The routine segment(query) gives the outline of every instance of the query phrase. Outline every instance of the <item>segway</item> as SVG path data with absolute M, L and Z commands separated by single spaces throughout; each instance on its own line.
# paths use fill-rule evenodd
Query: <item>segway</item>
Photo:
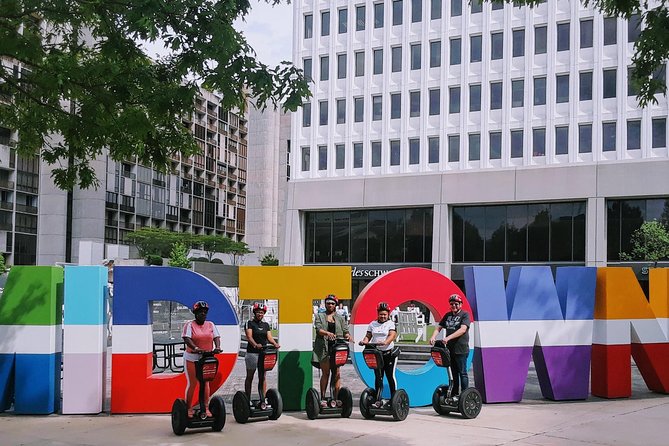
M 437 341 L 431 349 L 431 356 L 435 364 L 439 367 L 445 367 L 448 373 L 449 381 L 449 385 L 443 384 L 438 386 L 434 391 L 432 398 L 432 405 L 435 411 L 441 415 L 446 415 L 452 412 L 457 412 L 461 414 L 463 418 L 470 419 L 476 418 L 480 413 L 482 406 L 482 398 L 480 393 L 476 388 L 470 387 L 461 392 L 460 395 L 452 395 L 452 387 L 453 379 L 450 367 L 450 356 L 449 351 L 442 341 Z
M 343 418 L 349 418 L 352 413 L 353 403 L 351 391 L 345 387 L 341 387 L 335 396 L 335 382 L 337 369 L 342 366 L 348 361 L 349 353 L 349 349 L 347 341 L 343 339 L 337 339 L 329 352 L 330 371 L 331 375 L 330 382 L 330 395 L 326 399 L 327 403 L 327 407 L 321 407 L 320 403 L 321 399 L 318 391 L 311 387 L 307 392 L 305 404 L 307 416 L 311 420 L 315 419 L 321 415 L 339 415 Z
M 266 396 L 263 390 L 265 379 L 265 373 L 272 370 L 275 366 L 277 362 L 278 353 L 276 348 L 270 345 L 266 345 L 259 354 L 258 363 L 258 387 L 259 399 L 249 401 L 248 397 L 244 391 L 239 391 L 234 395 L 233 402 L 233 411 L 234 417 L 237 422 L 242 424 L 247 422 L 251 418 L 257 418 L 266 417 L 270 420 L 276 420 L 281 416 L 283 407 L 282 398 L 277 389 L 268 389 Z
M 199 360 L 195 362 L 196 374 L 199 384 L 199 406 L 195 409 L 193 418 L 188 417 L 188 408 L 185 399 L 178 399 L 174 401 L 171 413 L 171 419 L 173 432 L 177 435 L 182 435 L 188 427 L 189 429 L 198 428 L 210 428 L 215 432 L 219 432 L 223 429 L 226 419 L 226 411 L 224 401 L 221 396 L 214 396 L 210 398 L 209 405 L 209 410 L 213 416 L 208 417 L 206 413 L 206 405 L 204 383 L 213 381 L 216 376 L 219 364 L 218 360 L 214 355 L 220 351 L 215 350 L 214 351 L 204 352 Z
M 397 389 L 389 401 L 382 398 L 383 386 L 383 382 L 381 382 L 380 388 L 373 389 L 368 387 L 362 393 L 360 399 L 360 409 L 362 416 L 366 419 L 371 419 L 378 415 L 391 415 L 395 421 L 404 421 L 409 414 L 409 399 L 408 395 L 404 389 Z M 382 371 L 384 366 L 383 354 L 376 345 L 370 344 L 366 344 L 363 353 L 363 357 L 366 364 L 370 369 L 377 371 Z M 392 349 L 392 357 L 397 358 L 400 352 L 399 346 Z

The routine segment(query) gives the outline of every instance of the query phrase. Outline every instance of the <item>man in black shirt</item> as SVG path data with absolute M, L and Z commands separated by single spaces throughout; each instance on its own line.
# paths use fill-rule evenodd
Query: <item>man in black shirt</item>
M 257 303 L 253 305 L 253 311 L 254 317 L 245 324 L 245 332 L 247 339 L 247 346 L 245 360 L 246 368 L 247 372 L 245 382 L 245 391 L 250 401 L 251 397 L 251 389 L 253 380 L 258 364 L 259 353 L 268 342 L 278 349 L 281 346 L 273 339 L 270 325 L 262 320 L 267 310 L 267 306 Z
M 469 337 L 468 330 L 471 323 L 469 313 L 462 309 L 462 299 L 458 294 L 454 294 L 449 297 L 449 303 L 451 308 L 450 312 L 444 315 L 430 339 L 430 343 L 434 344 L 437 335 L 442 329 L 446 329 L 446 335 L 443 340 L 449 350 L 451 361 L 451 369 L 453 377 L 453 386 L 452 395 L 458 395 L 461 386 L 464 391 L 468 386 L 468 378 L 466 364 L 469 351 Z

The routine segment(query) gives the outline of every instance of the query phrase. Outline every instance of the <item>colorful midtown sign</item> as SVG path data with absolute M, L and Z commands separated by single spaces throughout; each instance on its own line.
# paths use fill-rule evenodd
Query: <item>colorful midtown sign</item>
M 631 360 L 632 356 L 650 391 L 669 393 L 669 269 L 650 269 L 650 296 L 647 300 L 630 268 L 558 267 L 555 279 L 547 266 L 512 267 L 506 285 L 501 267 L 474 266 L 465 268 L 466 295 L 464 308 L 471 312 L 474 382 L 487 402 L 520 402 L 531 359 L 534 363 L 543 396 L 552 400 L 586 399 L 590 394 L 606 398 L 631 397 Z M 63 365 L 62 413 L 97 413 L 102 412 L 106 378 L 106 268 L 94 266 L 62 267 L 13 267 L 0 302 L 0 412 L 14 406 L 15 413 L 42 414 L 60 411 L 59 405 L 61 360 Z M 233 307 L 213 282 L 189 270 L 163 267 L 115 267 L 113 318 L 111 394 L 111 413 L 168 413 L 173 400 L 183 395 L 185 380 L 184 375 L 153 374 L 153 345 L 150 301 L 167 300 L 190 306 L 199 299 L 210 302 L 209 319 L 216 323 L 222 336 L 221 366 L 213 388 L 220 387 L 234 368 L 240 341 L 239 321 Z M 282 346 L 279 363 L 279 387 L 287 410 L 303 410 L 306 391 L 312 386 L 311 352 L 312 344 L 312 300 L 330 294 L 350 299 L 352 269 L 344 266 L 312 267 L 240 267 L 240 300 L 276 299 L 279 303 L 279 328 Z M 352 312 L 352 329 L 355 341 L 363 337 L 366 325 L 375 317 L 375 305 L 382 300 L 393 306 L 412 300 L 425 304 L 438 319 L 448 311 L 447 299 L 451 293 L 465 295 L 449 278 L 425 268 L 404 268 L 388 272 L 371 281 L 358 298 Z M 398 386 L 408 391 L 412 406 L 429 405 L 434 388 L 445 380 L 445 373 L 429 361 L 417 371 L 397 373 Z M 361 365 L 360 351 L 356 346 L 353 357 L 361 378 L 371 385 L 371 372 Z

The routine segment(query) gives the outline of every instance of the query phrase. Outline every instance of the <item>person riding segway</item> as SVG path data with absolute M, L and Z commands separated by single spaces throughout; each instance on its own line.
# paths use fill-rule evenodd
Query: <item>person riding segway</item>
M 186 345 L 184 356 L 185 365 L 184 370 L 187 379 L 186 398 L 175 400 L 172 407 L 171 418 L 173 432 L 177 435 L 182 435 L 186 428 L 204 428 L 209 427 L 217 433 L 223 429 L 226 419 L 225 401 L 219 396 L 210 397 L 209 383 L 215 379 L 218 371 L 218 360 L 214 355 L 220 352 L 220 336 L 216 327 L 212 322 L 206 320 L 209 307 L 205 301 L 197 301 L 192 308 L 196 320 L 187 322 L 183 330 L 183 339 Z M 196 384 L 199 384 L 198 407 L 192 407 Z
M 315 315 L 315 324 L 316 338 L 314 342 L 314 349 L 312 359 L 312 365 L 321 370 L 320 393 L 312 387 L 308 390 L 305 403 L 308 419 L 314 419 L 321 415 L 332 414 L 338 414 L 345 418 L 351 417 L 352 409 L 352 395 L 349 389 L 345 387 L 340 387 L 340 367 L 348 362 L 349 352 L 348 342 L 351 338 L 349 333 L 348 325 L 342 316 L 336 313 L 337 298 L 333 295 L 328 295 L 325 300 L 326 312 Z M 325 393 L 329 383 L 329 396 Z
M 246 323 L 245 328 L 248 343 L 245 360 L 247 373 L 245 383 L 245 391 L 238 391 L 233 398 L 233 412 L 235 419 L 238 423 L 246 423 L 249 418 L 267 417 L 271 420 L 276 420 L 281 416 L 283 407 L 282 398 L 277 389 L 266 389 L 266 372 L 271 371 L 277 363 L 279 345 L 273 338 L 270 325 L 262 320 L 267 310 L 266 304 L 256 303 L 252 306 L 254 317 Z M 251 399 L 251 390 L 253 378 L 256 368 L 258 372 L 258 392 L 259 398 L 255 400 Z
M 402 421 L 409 415 L 409 397 L 404 389 L 396 389 L 395 372 L 396 364 L 400 353 L 399 348 L 394 346 L 394 340 L 397 335 L 394 321 L 389 320 L 390 309 L 388 303 L 380 302 L 377 308 L 377 319 L 371 322 L 364 338 L 358 344 L 364 346 L 363 357 L 367 366 L 375 372 L 375 388 L 366 388 L 362 393 L 360 399 L 360 411 L 365 419 L 370 419 L 377 415 L 392 415 L 395 420 Z M 389 384 L 391 396 L 390 400 L 384 400 L 382 396 L 383 392 L 383 383 L 384 373 Z
M 429 343 L 434 346 L 431 351 L 432 358 L 437 366 L 448 368 L 449 381 L 448 385 L 443 384 L 437 387 L 434 392 L 432 401 L 434 410 L 440 414 L 447 414 L 453 411 L 459 412 L 466 418 L 475 418 L 480 413 L 482 402 L 481 396 L 477 389 L 468 387 L 467 360 L 469 352 L 469 336 L 470 316 L 468 312 L 462 309 L 463 300 L 458 294 L 454 294 L 449 297 L 451 311 L 445 314 L 431 338 Z M 447 330 L 443 341 L 435 342 L 436 336 L 442 329 Z

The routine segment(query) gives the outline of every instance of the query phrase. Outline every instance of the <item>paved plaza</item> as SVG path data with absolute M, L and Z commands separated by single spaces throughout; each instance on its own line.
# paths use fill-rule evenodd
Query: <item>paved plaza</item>
M 228 382 L 217 392 L 226 398 L 228 417 L 223 433 L 199 432 L 177 437 L 172 434 L 169 415 L 30 416 L 0 415 L 0 445 L 218 445 L 258 444 L 275 446 L 320 445 L 423 445 L 427 444 L 468 445 L 588 445 L 667 445 L 669 435 L 669 397 L 649 392 L 637 372 L 633 373 L 634 395 L 631 399 L 607 400 L 592 397 L 587 401 L 554 403 L 542 399 L 534 371 L 530 371 L 524 399 L 521 403 L 484 405 L 479 418 L 465 421 L 457 416 L 438 416 L 431 407 L 414 408 L 405 422 L 392 422 L 379 417 L 374 420 L 363 420 L 356 406 L 350 419 L 331 418 L 311 421 L 301 412 L 285 413 L 279 420 L 258 422 L 241 425 L 234 422 L 230 403 L 234 392 L 243 388 L 244 364 L 240 358 Z M 343 368 L 344 383 L 353 390 L 355 401 L 364 387 L 350 364 Z M 276 385 L 276 372 L 270 373 L 270 386 Z

